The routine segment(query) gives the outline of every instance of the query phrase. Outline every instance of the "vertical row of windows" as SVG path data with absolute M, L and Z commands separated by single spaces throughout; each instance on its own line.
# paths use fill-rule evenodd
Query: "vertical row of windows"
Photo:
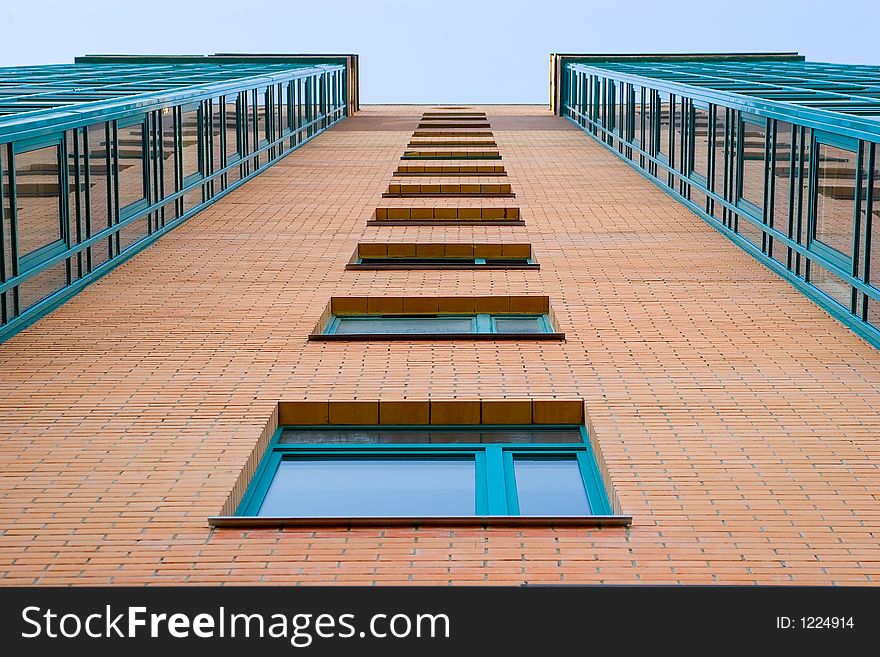
M 433 402 L 390 403 L 395 410 L 386 414 L 389 404 L 356 402 L 358 413 L 347 413 L 342 401 L 335 418 L 332 409 L 313 418 L 324 422 L 313 426 L 291 423 L 277 430 L 235 514 L 241 518 L 268 518 L 281 523 L 312 518 L 358 520 L 400 518 L 453 520 L 516 516 L 594 519 L 612 514 L 584 426 L 528 424 L 534 417 L 531 403 L 498 402 L 484 410 L 481 402 L 447 402 L 442 408 Z M 564 336 L 553 333 L 547 297 L 526 296 L 456 297 L 333 297 L 309 339 L 313 340 L 470 339 L 529 339 Z M 455 242 L 420 244 L 362 244 L 347 268 L 356 271 L 367 266 L 457 266 L 489 267 L 491 259 L 500 267 L 517 255 L 516 265 L 530 265 L 531 245 L 461 244 Z M 424 128 L 451 150 L 444 159 L 468 158 L 465 148 L 474 142 L 471 126 L 489 127 L 483 112 L 426 112 Z M 445 177 L 413 185 L 397 184 L 395 192 L 414 187 L 420 196 L 437 197 L 502 192 L 495 179 L 465 183 L 476 174 L 443 168 L 436 173 Z M 492 422 L 509 423 L 514 416 L 524 424 L 499 426 Z M 578 404 L 576 421 L 583 422 L 583 403 Z M 363 421 L 359 427 L 345 423 L 351 417 Z M 442 208 L 456 216 L 457 208 Z M 498 413 L 498 405 L 511 410 Z
M 609 72 L 581 65 L 568 65 L 564 115 L 688 201 L 692 209 L 717 222 L 721 228 L 745 242 L 756 256 L 817 293 L 811 295 L 876 343 L 880 341 L 880 243 L 876 240 L 880 225 L 878 142 L 815 129 L 607 76 Z

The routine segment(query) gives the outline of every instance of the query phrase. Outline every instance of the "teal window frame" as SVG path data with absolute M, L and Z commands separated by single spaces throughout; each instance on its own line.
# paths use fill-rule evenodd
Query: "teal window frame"
M 416 265 L 427 263 L 438 266 L 451 265 L 467 265 L 482 266 L 496 264 L 500 261 L 515 266 L 537 264 L 532 258 L 505 256 L 482 258 L 456 257 L 429 257 L 421 258 L 417 256 L 368 256 L 357 258 L 354 264 L 389 265 L 402 263 Z
M 242 160 L 244 151 L 241 127 L 242 105 L 242 92 L 237 92 L 222 95 L 222 120 L 223 128 L 221 132 L 221 138 L 223 142 L 223 167 L 226 167 Z M 234 150 L 230 153 L 230 147 L 234 145 L 229 143 L 228 116 L 228 105 L 231 104 L 229 98 L 234 98 L 235 110 L 235 139 Z
M 318 425 L 314 426 L 278 426 L 234 514 L 239 517 L 261 518 L 259 512 L 283 459 L 364 459 L 413 458 L 421 461 L 436 459 L 474 459 L 476 483 L 475 517 L 493 517 L 520 516 L 514 471 L 514 459 L 520 457 L 577 460 L 591 512 L 582 516 L 564 516 L 576 518 L 614 515 L 590 442 L 586 428 L 582 425 Z M 280 443 L 281 434 L 286 430 L 325 431 L 329 429 L 336 431 L 380 431 L 432 432 L 469 430 L 546 431 L 577 430 L 582 438 L 580 443 L 511 443 L 317 444 Z M 312 516 L 289 516 L 295 518 Z
M 352 321 L 374 320 L 379 319 L 386 320 L 403 319 L 407 320 L 420 319 L 429 320 L 444 319 L 471 319 L 471 334 L 493 334 L 498 333 L 495 320 L 500 318 L 525 319 L 539 318 L 540 333 L 553 333 L 553 328 L 548 315 L 536 313 L 504 313 L 488 314 L 480 313 L 478 314 L 421 314 L 417 315 L 397 314 L 370 314 L 348 315 L 333 315 L 332 319 L 328 322 L 323 332 L 326 335 L 336 335 L 340 324 L 341 320 Z M 434 331 L 426 330 L 424 334 L 434 334 Z M 383 335 L 379 332 L 374 335 Z M 419 335 L 417 332 L 412 335 Z
M 816 237 L 818 222 L 819 171 L 821 163 L 821 146 L 829 146 L 851 152 L 855 157 L 857 163 L 855 184 L 857 190 L 863 167 L 858 140 L 847 136 L 817 130 L 813 130 L 810 148 L 809 194 L 808 215 L 807 249 L 818 256 L 821 264 L 829 263 L 847 274 L 856 275 L 853 271 L 853 257 L 826 244 Z M 861 196 L 855 193 L 853 201 L 854 209 L 852 228 L 853 234 L 851 253 L 856 254 L 859 250 L 860 208 Z
M 655 154 L 657 161 L 672 167 L 673 163 L 672 153 L 674 148 L 673 139 L 673 127 L 672 123 L 675 112 L 674 108 L 676 100 L 675 95 L 671 93 L 663 91 L 655 92 L 656 113 L 654 118 L 656 131 Z M 668 97 L 667 126 L 666 144 L 663 144 L 663 136 L 662 131 L 664 94 Z
M 117 179 L 121 171 L 119 163 L 118 144 L 118 134 L 120 129 L 135 125 L 141 125 L 141 153 L 142 187 L 143 195 L 139 198 L 123 205 L 118 201 L 118 207 L 119 222 L 142 212 L 149 206 L 150 186 L 150 178 L 149 137 L 150 133 L 147 115 L 144 114 L 117 120 L 114 139 L 116 143 L 114 157 L 116 161 L 115 171 Z
M 66 186 L 69 179 L 67 158 L 63 155 L 66 151 L 66 136 L 60 135 L 53 137 L 41 137 L 13 142 L 12 147 L 13 160 L 9 167 L 13 182 L 15 182 L 16 160 L 19 155 L 49 147 L 55 147 L 58 167 L 59 196 L 58 200 L 59 220 L 59 238 L 25 253 L 19 253 L 18 246 L 20 241 L 18 217 L 19 203 L 15 191 L 15 184 L 11 185 L 10 193 L 12 197 L 10 205 L 11 213 L 10 222 L 14 244 L 13 262 L 16 266 L 14 273 L 27 271 L 62 254 L 69 246 L 70 237 L 68 200 L 69 196 Z M 4 244 L 0 248 L 5 248 Z
M 770 133 L 769 123 L 766 118 L 740 111 L 739 121 L 737 127 L 737 142 L 736 207 L 744 211 L 747 216 L 756 220 L 757 224 L 764 224 L 764 208 L 766 204 L 766 188 L 768 179 L 769 163 L 768 152 L 768 141 Z M 763 171 L 761 207 L 743 196 L 745 162 L 746 158 L 745 127 L 748 125 L 759 128 L 763 131 L 763 155 L 761 159 Z
M 689 104 L 688 116 L 689 126 L 687 133 L 689 137 L 687 141 L 688 145 L 688 156 L 687 160 L 688 178 L 705 188 L 709 186 L 709 172 L 711 168 L 710 164 L 713 153 L 713 144 L 709 133 L 712 128 L 710 117 L 712 113 L 712 109 L 709 103 L 700 101 L 691 100 Z M 706 113 L 707 133 L 707 141 L 705 162 L 706 172 L 697 171 L 695 167 L 697 150 L 696 136 L 697 114 L 698 110 Z
M 203 102 L 185 104 L 180 107 L 180 113 L 181 119 L 179 128 L 180 132 L 181 169 L 182 181 L 182 189 L 186 190 L 199 182 L 204 178 L 207 168 L 205 154 L 205 141 L 203 136 L 207 133 L 204 129 L 206 112 Z M 183 155 L 185 148 L 183 144 L 183 115 L 190 112 L 196 112 L 197 132 L 196 136 L 197 142 L 197 163 L 195 172 L 187 174 Z
M 880 326 L 869 320 L 869 309 L 880 303 L 880 295 L 870 248 L 872 216 L 876 222 L 875 192 L 879 176 L 874 163 L 880 142 L 880 128 L 867 114 L 877 114 L 880 103 L 873 99 L 848 97 L 856 89 L 865 92 L 864 86 L 835 91 L 842 100 L 817 102 L 816 94 L 824 95 L 850 75 L 864 76 L 866 68 L 835 65 L 835 82 L 824 80 L 826 65 L 787 61 L 761 64 L 777 71 L 779 78 L 759 72 L 762 84 L 755 84 L 753 62 L 705 61 L 676 62 L 630 61 L 577 61 L 574 56 L 562 66 L 559 113 L 607 148 L 614 134 L 598 120 L 596 109 L 583 110 L 577 94 L 583 85 L 602 87 L 616 80 L 643 86 L 643 146 L 633 139 L 631 149 L 609 149 L 736 244 L 874 346 L 880 348 Z M 856 199 L 851 254 L 845 252 L 843 230 L 833 247 L 810 237 L 816 226 L 817 162 L 813 149 L 827 143 L 856 153 L 857 178 L 853 181 Z M 689 152 L 677 167 L 658 152 L 659 135 L 651 133 L 659 127 L 659 94 L 663 92 L 686 98 L 692 110 L 696 103 L 709 104 L 709 153 L 706 183 L 693 174 Z M 762 208 L 741 198 L 742 149 L 740 145 L 741 118 L 755 117 L 764 127 Z M 816 280 L 817 266 L 851 286 L 850 304 L 844 303 L 841 289 L 833 296 Z M 694 140 L 695 120 L 687 124 L 688 140 Z M 751 195 L 756 202 L 761 195 L 756 188 Z M 784 125 L 787 138 L 780 137 L 780 125 Z M 718 76 L 719 70 L 729 68 L 729 75 Z

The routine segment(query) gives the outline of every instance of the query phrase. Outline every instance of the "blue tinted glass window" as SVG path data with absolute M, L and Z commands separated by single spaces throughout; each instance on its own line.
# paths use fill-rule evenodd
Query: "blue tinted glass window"
M 583 480 L 577 460 L 573 458 L 516 458 L 514 462 L 514 471 L 520 515 L 588 515 L 591 511 Z
M 361 458 L 323 458 L 282 460 L 259 511 L 260 516 L 328 517 L 395 516 L 466 516 L 475 514 L 476 484 L 475 461 L 471 458 Z
M 473 320 L 469 318 L 444 318 L 436 317 L 416 318 L 390 318 L 386 317 L 366 318 L 357 318 L 341 317 L 334 333 L 339 334 L 409 334 L 444 333 L 471 333 Z
M 538 317 L 500 317 L 495 319 L 495 330 L 499 333 L 526 333 L 530 334 L 543 332 L 543 325 L 542 318 Z

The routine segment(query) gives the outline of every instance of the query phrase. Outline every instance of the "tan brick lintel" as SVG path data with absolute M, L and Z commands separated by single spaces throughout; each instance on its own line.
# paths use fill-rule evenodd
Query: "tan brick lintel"
M 584 423 L 584 400 L 531 400 L 520 400 L 426 400 L 338 401 L 283 401 L 278 403 L 278 423 L 284 425 L 476 425 L 501 424 L 572 424 L 579 425 Z
M 495 258 L 499 257 L 514 258 L 532 258 L 532 248 L 530 244 L 522 243 L 493 244 L 483 243 L 359 243 L 355 257 L 414 257 L 435 258 L 440 257 Z
M 475 220 L 484 219 L 499 220 L 503 219 L 510 220 L 520 220 L 520 207 L 506 207 L 427 207 L 421 208 L 399 207 L 377 207 L 373 218 L 380 221 L 389 220 L 466 220 L 471 219 Z
M 346 314 L 413 314 L 508 313 L 520 314 L 549 313 L 549 297 L 540 295 L 520 296 L 493 295 L 495 296 L 421 297 L 332 297 L 330 303 L 330 313 L 335 315 Z

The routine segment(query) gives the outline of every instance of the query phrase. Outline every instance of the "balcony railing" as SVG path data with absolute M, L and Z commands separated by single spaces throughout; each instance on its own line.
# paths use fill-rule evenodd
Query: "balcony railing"
M 807 63 L 789 56 L 764 59 L 753 56 L 740 61 L 730 57 L 684 58 L 614 58 L 562 56 L 557 82 L 559 112 L 876 346 L 880 346 L 880 152 L 880 67 Z
M 353 110 L 349 86 L 351 66 L 344 59 L 226 57 L 218 64 L 207 58 L 153 58 L 143 61 L 125 58 L 71 65 L 0 69 L 0 329 L 0 341 L 17 332 L 214 201 L 347 116 Z

